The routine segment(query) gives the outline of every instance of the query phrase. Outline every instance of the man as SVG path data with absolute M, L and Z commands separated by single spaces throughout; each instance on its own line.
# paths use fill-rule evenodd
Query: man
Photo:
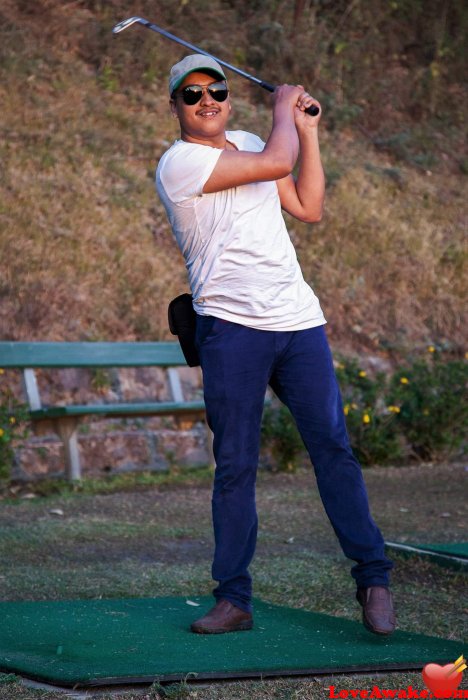
M 212 575 L 218 584 L 214 591 L 216 606 L 190 627 L 195 633 L 222 633 L 252 628 L 252 583 L 248 568 L 254 554 L 257 531 L 255 484 L 264 396 L 268 383 L 292 413 L 313 463 L 321 498 L 345 555 L 357 563 L 351 571 L 357 585 L 356 597 L 363 608 L 363 622 L 374 634 L 391 634 L 396 624 L 388 583 L 392 562 L 385 557 L 383 538 L 371 517 L 361 470 L 350 448 L 345 426 L 342 404 L 324 328 L 326 322 L 315 294 L 304 280 L 280 208 L 304 222 L 320 221 L 324 197 L 324 176 L 320 158 L 318 129 L 321 114 L 312 118 L 304 110 L 317 102 L 300 86 L 281 85 L 273 95 L 273 126 L 266 144 L 253 134 L 241 131 L 225 131 L 231 108 L 225 73 L 215 60 L 195 53 L 172 66 L 169 85 L 171 115 L 179 121 L 181 136 L 162 157 L 156 173 L 157 188 L 186 263 L 197 319 L 196 340 L 202 367 L 207 418 L 214 435 L 215 473 L 212 506 L 215 546 Z M 291 174 L 300 153 L 297 181 Z

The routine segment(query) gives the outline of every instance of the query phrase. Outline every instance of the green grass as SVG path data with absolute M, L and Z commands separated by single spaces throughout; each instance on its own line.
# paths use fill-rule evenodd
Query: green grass
M 45 600 L 183 595 L 190 596 L 209 594 L 213 585 L 210 576 L 212 541 L 210 514 L 210 471 L 198 470 L 183 478 L 178 475 L 159 475 L 157 480 L 130 486 L 126 479 L 113 481 L 112 488 L 105 493 L 97 482 L 85 482 L 80 493 L 68 489 L 30 500 L 21 499 L 21 495 L 3 502 L 0 513 L 1 600 Z M 358 621 L 361 611 L 354 598 L 354 586 L 349 574 L 351 563 L 343 558 L 322 508 L 310 469 L 293 474 L 259 474 L 257 496 L 260 525 L 257 552 L 252 567 L 255 596 L 282 605 L 313 610 Z M 374 517 L 388 539 L 417 542 L 466 540 L 466 504 L 460 484 L 465 472 L 461 465 L 427 465 L 418 467 L 367 469 L 365 473 Z M 416 558 L 409 560 L 396 556 L 393 580 L 400 629 L 460 640 L 460 654 L 467 629 L 461 600 L 466 590 L 466 575 Z M 377 683 L 381 688 L 423 687 L 419 672 L 292 679 L 282 679 L 165 686 L 128 691 L 127 699 L 142 697 L 183 697 L 207 700 L 222 698 L 226 700 L 276 698 L 323 700 L 331 683 L 340 688 L 371 688 Z M 0 700 L 30 700 L 64 697 L 56 693 L 41 696 L 38 690 L 25 688 L 20 682 L 0 678 Z M 53 515 L 50 510 L 62 510 L 64 515 Z M 99 696 L 89 691 L 88 698 Z M 118 697 L 112 693 L 100 697 Z
M 153 487 L 174 487 L 178 485 L 205 484 L 211 481 L 213 472 L 211 467 L 186 470 L 175 467 L 166 472 L 143 471 L 108 475 L 103 478 L 87 478 L 79 482 L 73 483 L 62 478 L 40 480 L 25 484 L 16 484 L 12 485 L 7 482 L 0 486 L 0 499 L 8 503 L 18 504 L 21 497 L 26 493 L 46 497 L 71 497 L 78 494 L 100 494 L 142 489 Z

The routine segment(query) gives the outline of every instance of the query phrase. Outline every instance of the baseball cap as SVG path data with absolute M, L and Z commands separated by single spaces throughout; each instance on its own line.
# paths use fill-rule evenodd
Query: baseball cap
M 188 74 L 196 71 L 207 72 L 226 81 L 226 77 L 220 64 L 213 58 L 199 54 L 193 54 L 186 57 L 172 67 L 170 72 L 169 83 L 169 93 L 172 94 L 180 85 Z

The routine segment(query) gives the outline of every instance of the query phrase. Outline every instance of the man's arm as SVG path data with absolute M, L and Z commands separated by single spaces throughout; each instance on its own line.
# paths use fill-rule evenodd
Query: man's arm
M 263 151 L 258 153 L 235 151 L 223 151 L 210 177 L 203 188 L 203 193 L 211 193 L 254 182 L 276 180 L 284 178 L 293 170 L 299 151 L 299 139 L 294 116 L 295 106 L 302 91 L 296 86 L 282 85 L 274 93 L 273 121 L 272 130 Z
M 318 128 L 321 112 L 314 118 L 302 111 L 313 104 L 320 105 L 306 93 L 302 93 L 300 100 L 300 108 L 295 108 L 295 119 L 300 145 L 300 162 L 298 176 L 296 182 L 291 174 L 277 181 L 277 185 L 281 203 L 283 209 L 293 216 L 304 222 L 314 222 L 321 221 L 325 191 L 325 179 L 320 156 L 318 133 Z

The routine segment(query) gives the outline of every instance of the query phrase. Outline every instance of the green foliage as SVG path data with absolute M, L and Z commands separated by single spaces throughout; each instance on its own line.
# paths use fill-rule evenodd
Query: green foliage
M 106 63 L 103 67 L 98 77 L 98 81 L 104 89 L 112 92 L 116 92 L 119 87 L 119 82 L 112 65 Z
M 4 381 L 5 371 L 0 368 L 0 481 L 4 480 L 8 480 L 13 462 L 14 456 L 14 441 L 26 437 L 27 431 L 25 427 L 25 423 L 28 418 L 28 410 L 26 405 L 17 401 L 11 390 Z
M 94 390 L 98 392 L 104 392 L 109 389 L 112 385 L 112 379 L 110 370 L 103 368 L 93 368 L 91 371 L 91 384 Z
M 0 683 L 9 684 L 15 683 L 19 681 L 20 677 L 12 673 L 0 673 Z
M 326 94 L 320 97 L 322 108 L 327 112 L 327 128 L 331 130 L 341 129 L 345 126 L 358 122 L 364 109 L 359 105 L 348 102 L 338 101 L 335 94 Z
M 192 696 L 191 687 L 186 682 L 197 675 L 193 673 L 189 673 L 180 683 L 174 683 L 165 685 L 161 685 L 158 681 L 151 685 L 149 698 L 163 698 L 173 700 L 181 700 Z
M 466 360 L 454 360 L 444 363 L 437 352 L 433 352 L 433 359 L 429 361 L 419 359 L 408 366 L 397 371 L 390 382 L 389 397 L 391 403 L 399 406 L 400 410 L 396 417 L 399 429 L 403 432 L 415 456 L 423 460 L 434 459 L 441 455 L 449 456 L 466 443 L 468 427 L 468 404 L 466 390 L 468 376 Z
M 79 482 L 73 482 L 57 477 L 42 479 L 27 484 L 27 491 L 42 497 L 70 497 L 75 494 L 93 495 L 98 494 L 109 494 L 118 492 L 145 491 L 149 488 L 167 487 L 175 485 L 192 483 L 197 484 L 208 484 L 212 482 L 213 472 L 212 467 L 194 467 L 181 470 L 164 471 L 160 472 L 148 471 L 122 472 L 114 474 L 110 473 L 102 477 L 92 478 L 88 477 Z M 13 494 L 9 489 L 9 484 L 1 485 L 3 487 L 0 491 L 0 497 L 3 493 L 7 497 L 17 498 L 17 489 Z
M 368 373 L 360 367 L 356 360 L 347 358 L 338 362 L 336 369 L 337 378 L 340 385 L 348 430 L 354 453 L 363 465 L 393 463 L 399 461 L 402 457 L 402 446 L 395 428 L 395 418 L 394 406 L 389 407 L 385 398 L 386 376 L 382 371 L 370 377 Z
M 265 407 L 262 425 L 262 445 L 269 455 L 271 459 L 270 468 L 282 471 L 295 471 L 298 465 L 298 459 L 304 449 L 304 445 L 289 411 L 284 405 L 269 405 Z
M 385 137 L 374 139 L 373 143 L 377 148 L 388 152 L 400 160 L 425 170 L 433 167 L 438 164 L 438 158 L 431 149 L 430 144 L 426 142 L 425 135 L 414 129 L 403 132 L 395 133 Z
M 381 372 L 370 378 L 367 372 L 362 369 L 356 359 L 350 358 L 342 359 L 337 363 L 336 370 L 337 378 L 340 384 L 343 401 L 345 405 L 355 404 L 363 409 L 365 408 L 370 409 L 375 405 L 385 383 L 385 374 Z
M 468 424 L 468 402 L 466 398 L 466 385 L 468 378 L 467 361 L 446 359 L 431 346 L 428 351 L 429 359 L 415 358 L 389 375 L 379 372 L 372 375 L 362 369 L 356 359 L 341 359 L 337 364 L 336 371 L 343 399 L 343 409 L 353 450 L 362 465 L 383 464 L 400 464 L 408 460 L 432 460 L 452 457 L 466 443 Z M 265 412 L 262 433 L 264 444 L 280 471 L 294 470 L 303 450 L 302 443 L 291 415 L 284 406 L 277 407 L 271 406 Z

